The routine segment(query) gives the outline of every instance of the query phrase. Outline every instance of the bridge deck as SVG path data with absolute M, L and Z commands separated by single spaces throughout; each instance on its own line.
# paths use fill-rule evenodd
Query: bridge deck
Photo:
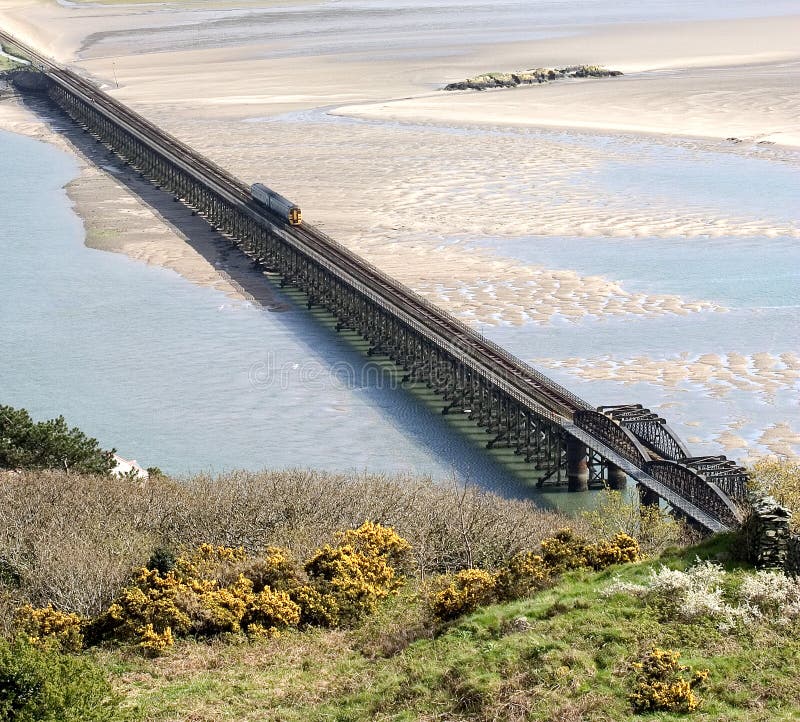
M 284 242 L 354 289 L 472 370 L 521 406 L 556 425 L 605 459 L 622 469 L 639 484 L 655 493 L 673 507 L 712 531 L 724 530 L 726 526 L 625 458 L 601 439 L 576 426 L 572 420 L 574 412 L 594 409 L 591 405 L 367 262 L 320 231 L 306 224 L 295 227 L 278 220 L 266 210 L 254 207 L 246 184 L 109 96 L 73 72 L 63 68 L 1 31 L 0 40 L 16 47 L 56 84 L 67 90 L 141 142 L 154 149 L 176 167 L 232 205 L 242 214 L 256 219 Z

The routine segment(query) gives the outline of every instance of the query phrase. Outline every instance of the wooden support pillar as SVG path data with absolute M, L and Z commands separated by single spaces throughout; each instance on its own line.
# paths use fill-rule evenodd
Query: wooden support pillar
M 572 437 L 568 437 L 566 445 L 566 457 L 568 488 L 569 492 L 588 491 L 589 471 L 587 460 L 588 454 L 586 446 L 578 440 Z

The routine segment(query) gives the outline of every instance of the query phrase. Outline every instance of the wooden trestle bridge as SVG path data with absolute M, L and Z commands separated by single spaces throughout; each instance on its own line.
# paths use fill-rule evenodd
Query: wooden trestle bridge
M 630 476 L 638 485 L 643 504 L 663 500 L 677 514 L 712 532 L 738 526 L 748 478 L 744 469 L 722 456 L 694 457 L 662 418 L 639 405 L 606 406 L 595 408 L 311 226 L 291 226 L 253 201 L 248 186 L 73 72 L 58 65 L 1 31 L 2 44 L 29 60 L 44 79 L 43 88 L 54 104 L 136 170 L 199 214 L 266 271 L 279 273 L 283 284 L 294 285 L 305 293 L 309 306 L 322 306 L 337 318 L 337 329 L 353 329 L 370 344 L 369 353 L 385 355 L 406 372 L 406 379 L 424 382 L 443 399 L 443 413 L 464 413 L 491 435 L 487 446 L 509 446 L 540 472 L 540 484 L 566 484 L 575 491 L 605 484 L 620 489 Z

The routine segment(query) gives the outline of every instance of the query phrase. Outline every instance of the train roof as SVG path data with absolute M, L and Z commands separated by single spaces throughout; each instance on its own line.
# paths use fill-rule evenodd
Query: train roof
M 290 208 L 299 208 L 296 204 L 263 184 L 264 183 L 254 183 L 251 187 L 251 194 L 255 194 L 256 190 L 264 192 L 274 200 L 287 206 Z

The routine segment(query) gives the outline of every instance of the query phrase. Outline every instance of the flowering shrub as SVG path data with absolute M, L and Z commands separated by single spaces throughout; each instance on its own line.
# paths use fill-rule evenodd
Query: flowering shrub
M 628 697 L 635 712 L 640 713 L 659 711 L 665 711 L 681 713 L 689 713 L 695 711 L 701 703 L 694 692 L 694 688 L 705 682 L 708 676 L 708 670 L 693 671 L 687 666 L 679 665 L 680 652 L 672 650 L 664 650 L 654 647 L 641 661 L 632 665 L 637 674 L 632 691 Z
M 84 621 L 77 614 L 61 612 L 50 606 L 43 608 L 35 608 L 30 605 L 26 605 L 17 610 L 16 621 L 18 628 L 31 644 L 35 645 L 55 641 L 62 651 L 77 652 L 83 648 L 83 637 L 82 628 Z
M 288 550 L 270 546 L 258 558 L 247 558 L 239 568 L 242 574 L 253 582 L 253 591 L 258 592 L 267 587 L 276 590 L 286 591 L 302 583 L 302 573 L 296 561 Z
M 501 600 L 509 600 L 521 598 L 535 590 L 540 589 L 550 577 L 550 571 L 546 565 L 542 556 L 529 552 L 522 552 L 515 555 L 503 566 L 499 569 L 495 577 L 495 587 L 497 598 Z
M 586 551 L 587 564 L 596 570 L 602 570 L 612 565 L 638 561 L 641 557 L 638 541 L 626 533 L 617 533 L 608 541 L 602 540 L 594 544 L 587 546 Z
M 584 567 L 590 567 L 596 570 L 600 570 L 615 564 L 638 561 L 641 557 L 638 541 L 626 533 L 617 533 L 609 540 L 602 540 L 593 544 L 578 536 L 570 529 L 564 528 L 551 537 L 541 541 L 542 557 L 546 566 L 555 574 Z
M 402 568 L 407 564 L 410 554 L 411 548 L 410 544 L 396 533 L 394 529 L 367 521 L 358 528 L 347 530 L 341 534 L 340 546 L 351 546 L 360 553 L 368 557 L 380 557 L 388 564 L 395 568 Z
M 760 571 L 744 575 L 738 587 L 733 583 L 733 578 L 719 565 L 709 561 L 699 562 L 684 571 L 674 570 L 664 566 L 650 572 L 649 578 L 641 585 L 615 581 L 606 590 L 607 594 L 626 593 L 640 597 L 647 603 L 660 611 L 663 617 L 690 622 L 712 620 L 721 631 L 729 631 L 740 625 L 767 619 L 783 625 L 800 616 L 800 580 L 789 577 L 780 572 Z
M 203 544 L 190 553 L 170 560 L 170 564 L 154 564 L 135 570 L 128 586 L 121 591 L 105 611 L 87 623 L 75 615 L 65 615 L 50 608 L 38 610 L 28 607 L 19 610 L 19 626 L 31 639 L 54 637 L 66 648 L 80 649 L 84 641 L 82 630 L 89 644 L 109 640 L 133 643 L 149 656 L 161 653 L 180 637 L 190 635 L 208 637 L 221 634 L 245 632 L 252 637 L 273 637 L 288 627 L 315 625 L 331 627 L 346 623 L 371 610 L 403 582 L 392 564 L 403 564 L 411 546 L 390 528 L 369 522 L 341 534 L 338 546 L 324 546 L 301 568 L 287 550 L 270 546 L 262 556 L 251 559 L 243 549 Z
M 482 605 L 520 598 L 543 587 L 552 576 L 567 570 L 588 567 L 598 570 L 614 564 L 635 561 L 640 558 L 639 546 L 636 540 L 624 533 L 617 534 L 609 540 L 593 544 L 575 535 L 571 529 L 565 528 L 541 542 L 542 553 L 521 552 L 513 556 L 493 574 L 479 569 L 466 569 L 451 577 L 441 577 L 438 590 L 431 596 L 430 604 L 435 616 L 444 621 L 451 620 Z
M 335 597 L 329 594 L 323 594 L 310 585 L 306 584 L 292 588 L 289 592 L 290 599 L 299 607 L 300 615 L 298 625 L 302 627 L 308 626 L 335 627 L 339 625 L 340 619 L 339 605 Z
M 253 596 L 247 609 L 241 620 L 242 627 L 252 636 L 269 637 L 277 636 L 281 630 L 299 624 L 301 610 L 299 605 L 293 601 L 285 591 L 274 591 L 267 587 L 257 594 Z
M 742 604 L 747 604 L 758 609 L 762 614 L 774 619 L 779 623 L 784 624 L 791 620 L 800 618 L 800 578 L 787 576 L 783 572 L 760 570 L 745 576 L 738 590 L 738 598 Z
M 374 611 L 379 601 L 385 598 L 402 584 L 402 579 L 396 575 L 393 563 L 402 563 L 403 558 L 410 550 L 410 545 L 390 528 L 366 521 L 360 528 L 344 532 L 337 547 L 324 546 L 306 562 L 304 569 L 313 588 L 324 598 L 332 599 L 335 603 L 337 624 L 351 622 L 365 613 Z
M 588 543 L 583 539 L 575 535 L 574 531 L 568 528 L 563 528 L 552 537 L 544 539 L 541 543 L 542 556 L 545 564 L 553 573 L 557 573 L 588 566 L 587 551 Z
M 491 603 L 494 599 L 496 582 L 496 576 L 480 569 L 466 569 L 455 574 L 449 584 L 436 593 L 432 599 L 431 605 L 435 616 L 444 621 L 451 620 L 475 610 L 479 606 Z

